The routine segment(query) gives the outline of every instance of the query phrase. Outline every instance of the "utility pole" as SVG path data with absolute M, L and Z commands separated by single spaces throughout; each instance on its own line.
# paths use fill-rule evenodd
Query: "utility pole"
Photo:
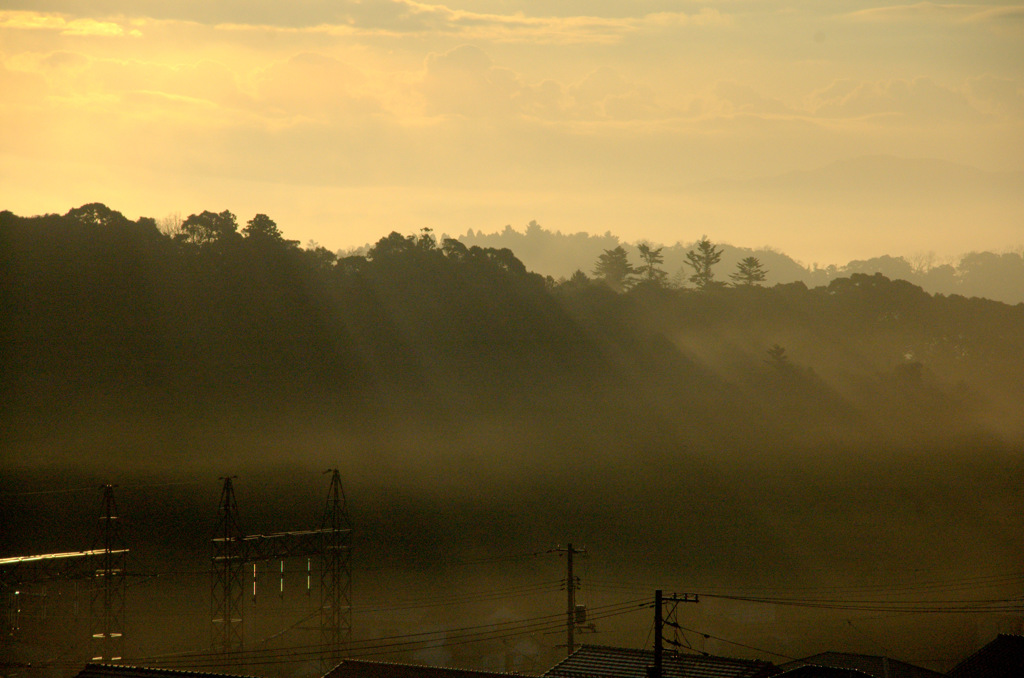
M 101 526 L 97 540 L 96 557 L 99 561 L 98 566 L 91 568 L 94 582 L 90 608 L 91 636 L 93 648 L 91 656 L 93 661 L 119 661 L 123 659 L 124 647 L 126 592 L 126 569 L 127 553 L 119 526 L 120 520 L 113 492 L 114 485 L 107 484 L 101 487 L 103 494 L 100 522 Z
M 654 665 L 652 674 L 649 678 L 662 678 L 663 674 L 663 622 L 662 611 L 663 593 L 660 589 L 655 591 L 654 616 Z
M 575 650 L 575 644 L 574 637 L 576 622 L 576 611 L 575 594 L 577 586 L 575 577 L 573 571 L 573 556 L 576 554 L 586 555 L 586 548 L 575 549 L 570 542 L 565 549 L 557 547 L 548 552 L 565 552 L 567 556 L 567 574 L 566 579 L 567 601 L 567 655 L 571 655 Z
M 573 571 L 573 558 L 574 552 L 573 545 L 569 542 L 567 550 L 567 655 L 573 654 L 575 648 L 574 641 L 575 619 L 575 581 Z
M 665 601 L 674 603 L 669 616 L 674 616 L 679 603 L 699 603 L 698 594 L 673 594 L 667 598 L 663 594 L 663 590 L 655 590 L 654 609 L 654 665 L 648 668 L 648 678 L 663 678 L 663 662 L 664 626 L 668 625 L 680 628 L 678 622 L 674 621 L 667 622 L 663 613 L 663 606 Z M 680 644 L 675 641 L 668 641 L 677 648 Z

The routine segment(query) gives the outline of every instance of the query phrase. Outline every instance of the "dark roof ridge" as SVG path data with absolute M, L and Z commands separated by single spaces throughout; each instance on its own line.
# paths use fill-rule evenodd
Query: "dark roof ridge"
M 872 669 L 858 669 L 854 667 L 837 665 L 850 660 L 861 661 L 863 665 L 876 667 L 880 669 L 887 665 L 894 668 L 898 668 L 900 672 L 909 672 L 915 675 L 939 677 L 946 674 L 909 662 L 884 655 L 878 655 L 830 650 L 792 661 L 782 665 L 784 671 L 806 665 L 823 666 L 830 666 L 834 668 L 853 668 L 872 675 L 876 675 Z M 830 658 L 838 664 L 827 664 Z
M 148 667 L 129 664 L 111 664 L 99 662 L 87 662 L 83 671 L 87 670 L 91 667 L 105 669 L 109 669 L 135 671 L 156 672 L 169 675 L 216 676 L 227 678 L 258 678 L 247 674 L 233 674 L 183 669 L 163 668 Z
M 352 658 L 343 658 L 340 664 L 353 663 L 379 665 L 414 668 L 433 669 L 469 674 L 482 674 L 516 676 L 533 676 L 533 674 L 528 674 L 499 671 L 491 671 L 476 669 L 472 669 L 424 664 L 420 664 L 405 662 L 398 662 L 382 660 L 372 660 Z
M 885 655 L 879 655 L 838 651 L 831 650 L 815 654 L 805 658 L 799 659 L 793 661 L 807 663 L 815 657 L 831 655 L 838 656 L 859 657 L 883 660 L 897 663 L 916 668 L 925 668 L 909 662 Z
M 873 678 L 873 675 L 860 669 L 849 667 L 838 667 L 822 664 L 817 664 L 809 662 L 804 662 L 799 666 L 784 670 L 779 676 L 779 678 L 783 678 L 790 672 L 799 670 L 806 667 L 828 669 L 859 674 L 872 678 Z M 875 656 L 873 655 L 863 655 L 866 656 Z

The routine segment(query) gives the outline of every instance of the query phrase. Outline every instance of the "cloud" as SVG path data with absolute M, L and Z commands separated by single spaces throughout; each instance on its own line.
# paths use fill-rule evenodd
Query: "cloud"
M 587 75 L 583 80 L 573 86 L 570 91 L 579 105 L 588 106 L 600 104 L 610 97 L 625 95 L 632 89 L 631 85 L 621 73 L 615 68 L 605 66 L 595 70 Z
M 102 113 L 106 121 L 96 128 L 97 134 L 101 126 L 116 129 L 120 121 L 150 119 L 179 119 L 191 104 L 193 117 L 221 126 L 231 114 L 253 108 L 252 98 L 241 90 L 236 73 L 222 63 L 204 57 L 190 63 L 168 64 L 140 59 L 100 57 L 77 51 L 57 50 L 52 52 L 23 54 L 13 59 L 25 74 L 31 74 L 35 80 L 23 79 L 4 92 L 9 100 L 17 94 L 22 101 L 31 96 L 35 107 L 55 116 L 67 116 L 69 126 L 79 117 L 75 111 Z
M 256 77 L 256 99 L 266 113 L 276 117 L 282 116 L 307 117 L 324 121 L 335 120 L 344 115 L 377 113 L 383 110 L 381 103 L 367 92 L 370 85 L 370 78 L 358 68 L 333 57 L 305 51 L 283 62 L 276 63 L 260 72 Z
M 939 84 L 930 78 L 921 77 L 910 80 L 898 79 L 879 82 L 844 80 L 838 81 L 811 96 L 811 104 L 814 114 L 820 117 L 841 119 L 875 117 L 891 117 L 915 121 L 977 121 L 981 116 L 961 91 Z
M 25 11 L 0 11 L 0 28 L 20 30 L 44 30 L 61 31 L 67 27 L 67 21 L 62 15 Z
M 715 87 L 715 95 L 722 102 L 726 104 L 724 112 L 731 115 L 739 114 L 765 116 L 786 116 L 793 115 L 794 111 L 779 100 L 763 96 L 752 87 L 745 84 L 733 81 L 721 81 Z
M 623 74 L 621 70 L 608 66 L 602 66 L 588 73 L 582 80 L 565 88 L 566 98 L 561 118 L 566 120 L 630 122 L 657 120 L 671 115 L 659 101 L 655 90 L 648 85 L 634 81 Z
M 921 2 L 914 4 L 885 6 L 861 10 L 845 15 L 852 20 L 881 23 L 910 22 L 970 22 L 1020 20 L 1024 19 L 1024 6 L 1004 6 L 968 4 Z
M 10 108 L 17 104 L 33 104 L 42 100 L 47 91 L 47 86 L 43 77 L 36 73 L 23 71 L 18 69 L 10 69 L 0 62 L 0 90 L 4 93 L 0 100 L 0 108 Z M 7 134 L 3 136 L 18 136 Z
M 972 96 L 995 113 L 1019 119 L 1024 117 L 1024 90 L 1018 80 L 990 75 L 970 79 L 968 84 Z
M 85 18 L 69 19 L 65 15 L 24 11 L 0 11 L 0 29 L 35 30 L 54 31 L 67 36 L 112 37 L 120 37 L 127 36 L 138 37 L 143 34 L 136 28 L 128 28 L 114 21 Z
M 223 30 L 398 37 L 413 34 L 456 37 L 468 42 L 534 43 L 549 44 L 616 44 L 630 36 L 653 32 L 664 32 L 689 27 L 707 27 L 731 24 L 731 18 L 712 8 L 703 8 L 697 13 L 660 12 L 631 16 L 571 15 L 564 16 L 530 15 L 518 11 L 504 14 L 479 12 L 407 0 L 388 0 L 381 2 L 343 2 L 329 19 L 296 25 L 292 22 L 276 23 L 257 23 L 245 14 L 217 24 L 217 28 Z
M 657 100 L 656 92 L 650 87 L 633 81 L 613 67 L 603 66 L 593 70 L 579 81 L 568 85 L 548 79 L 535 84 L 526 83 L 520 74 L 510 69 L 495 65 L 488 54 L 476 46 L 463 45 L 445 53 L 429 55 L 420 88 L 426 115 L 457 115 L 465 117 L 498 118 L 513 118 L 555 123 L 562 122 L 604 121 L 631 122 L 665 118 L 669 113 Z
M 61 50 L 48 54 L 39 63 L 47 69 L 54 70 L 62 70 L 66 69 L 71 70 L 83 68 L 89 65 L 91 61 L 87 56 L 81 53 Z
M 457 114 L 467 116 L 504 116 L 515 112 L 514 100 L 523 89 L 518 77 L 507 69 L 494 67 L 490 57 L 480 48 L 470 45 L 462 45 L 442 54 L 430 54 L 426 61 L 426 70 L 420 89 L 425 99 L 427 115 Z
M 681 12 L 658 12 L 645 15 L 639 20 L 635 22 L 638 26 L 647 27 L 653 27 L 676 28 L 686 26 L 697 26 L 701 27 L 714 26 L 728 26 L 734 24 L 731 15 L 723 14 L 715 8 L 705 7 L 695 14 L 688 14 Z
M 562 84 L 552 80 L 545 80 L 538 84 L 524 87 L 519 94 L 519 104 L 522 114 L 529 117 L 552 120 L 563 118 L 569 103 L 565 90 Z
M 988 21 L 1004 25 L 1011 25 L 1019 28 L 1024 22 L 1024 5 L 1016 5 L 1018 6 L 999 7 L 995 7 L 979 12 L 971 17 L 969 21 Z

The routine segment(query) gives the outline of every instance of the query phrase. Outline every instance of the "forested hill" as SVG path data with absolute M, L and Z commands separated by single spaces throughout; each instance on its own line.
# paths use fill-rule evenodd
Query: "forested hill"
M 151 218 L 132 221 L 101 205 L 87 205 L 66 214 L 27 218 L 0 212 L 0 269 L 3 277 L 0 334 L 0 431 L 10 464 L 123 454 L 154 461 L 221 455 L 273 456 L 325 445 L 358 445 L 369 454 L 397 448 L 500 455 L 516 464 L 553 464 L 559 460 L 691 452 L 738 456 L 798 448 L 924 446 L 954 439 L 1013 445 L 1024 439 L 1019 403 L 1024 402 L 1024 308 L 978 298 L 931 296 L 908 282 L 858 274 L 810 290 L 803 284 L 675 289 L 650 280 L 621 293 L 581 276 L 561 284 L 528 271 L 512 251 L 391 233 L 362 256 L 339 258 L 325 249 L 301 249 L 262 214 L 240 226 L 231 212 L 193 214 L 175 234 L 162 233 Z

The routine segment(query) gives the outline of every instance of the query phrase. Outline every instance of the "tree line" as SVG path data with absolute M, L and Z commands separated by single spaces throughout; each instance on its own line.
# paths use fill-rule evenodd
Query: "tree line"
M 670 285 L 667 271 L 662 267 L 664 262 L 663 247 L 654 248 L 646 243 L 639 243 L 637 249 L 642 263 L 634 267 L 629 261 L 628 254 L 622 246 L 606 250 L 598 257 L 593 273 L 596 278 L 614 290 L 621 292 L 637 284 L 660 286 Z M 687 264 L 693 271 L 688 280 L 697 290 L 706 290 L 727 285 L 724 281 L 716 280 L 714 266 L 720 262 L 722 251 L 704 235 L 687 254 Z M 757 257 L 748 256 L 737 263 L 735 272 L 728 274 L 734 286 L 751 286 L 764 284 L 768 273 Z M 576 270 L 571 279 L 576 285 L 589 279 L 582 271 Z
M 973 296 L 992 299 L 1012 304 L 1024 303 L 1024 252 L 1020 249 L 1000 253 L 975 251 L 947 260 L 925 253 L 910 257 L 883 255 L 863 260 L 854 260 L 844 264 L 804 264 L 771 247 L 751 248 L 716 242 L 716 248 L 721 252 L 720 269 L 733 272 L 742 261 L 750 257 L 756 257 L 766 273 L 765 283 L 770 285 L 800 281 L 811 287 L 826 285 L 832 280 L 860 273 L 871 275 L 880 273 L 889 278 L 907 280 L 934 294 Z M 471 230 L 457 238 L 464 243 L 493 247 L 507 247 L 513 249 L 530 269 L 567 281 L 578 271 L 591 272 L 594 261 L 605 252 L 621 247 L 634 261 L 642 260 L 641 245 L 660 251 L 667 284 L 679 286 L 690 284 L 689 252 L 701 242 L 658 245 L 651 243 L 626 244 L 611 234 L 564 233 L 546 229 L 534 221 L 520 232 L 507 225 L 503 230 L 492 233 Z

